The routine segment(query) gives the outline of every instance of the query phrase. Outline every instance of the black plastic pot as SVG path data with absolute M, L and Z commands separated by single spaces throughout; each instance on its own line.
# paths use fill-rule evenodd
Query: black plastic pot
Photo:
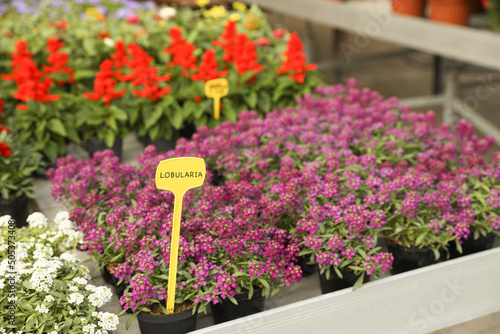
M 319 275 L 320 279 L 320 287 L 323 294 L 329 293 L 347 288 L 353 287 L 356 282 L 359 278 L 359 276 L 355 275 L 354 271 L 350 270 L 341 270 L 343 278 L 340 278 L 332 269 L 329 279 L 326 278 L 326 272 Z M 363 279 L 363 283 L 367 283 L 371 277 L 365 274 Z
M 178 313 L 167 315 L 154 315 L 143 313 L 139 313 L 138 317 L 138 321 L 141 334 L 162 334 L 166 333 L 171 334 L 184 334 L 196 330 L 196 313 L 192 315 L 192 307 L 191 309 Z
M 491 233 L 487 234 L 486 236 L 480 235 L 478 239 L 474 240 L 474 233 L 471 233 L 467 239 L 463 240 L 462 246 L 462 253 L 459 252 L 457 248 L 455 243 L 452 243 L 450 249 L 450 258 L 457 258 L 463 256 L 468 255 L 487 250 L 492 248 L 495 240 L 495 234 Z
M 144 146 L 153 145 L 155 146 L 158 152 L 166 152 L 171 150 L 175 148 L 176 142 L 179 137 L 180 137 L 178 132 L 174 131 L 170 139 L 158 138 L 153 140 L 148 136 L 138 137 L 141 142 Z
M 307 263 L 311 260 L 309 255 L 307 256 L 299 256 L 295 262 L 295 264 L 300 266 L 302 270 L 303 274 L 302 276 L 304 277 L 308 277 L 315 273 L 318 269 L 317 265 L 315 264 L 309 264 Z
M 179 133 L 180 137 L 188 139 L 191 139 L 193 134 L 195 133 L 197 129 L 196 129 L 195 125 L 191 123 L 187 123 L 186 125 L 185 123 L 183 128 L 179 130 Z
M 109 271 L 107 268 L 107 265 L 105 265 L 99 270 L 101 271 L 101 275 L 103 279 L 107 284 L 114 285 L 116 281 L 114 280 L 115 278 Z
M 420 248 L 413 246 L 407 248 L 403 246 L 399 245 L 393 245 L 388 243 L 388 250 L 394 255 L 393 268 L 391 271 L 392 275 L 398 274 L 430 265 L 434 264 L 438 262 L 435 257 L 434 253 L 431 248 L 426 247 Z M 444 257 L 444 254 L 441 254 L 440 259 Z
M 24 195 L 13 199 L 6 200 L 0 197 L 0 216 L 9 215 L 14 219 L 16 223 L 16 227 L 20 228 L 28 225 L 26 221 L 29 214 L 29 206 L 30 202 L 29 198 Z
M 243 317 L 260 312 L 264 310 L 264 298 L 262 295 L 262 287 L 257 289 L 255 289 L 251 299 L 248 298 L 248 293 L 236 294 L 234 297 L 239 305 L 233 304 L 228 298 L 216 304 L 211 304 L 212 312 L 215 324 L 218 324 Z
M 85 142 L 86 147 L 90 157 L 92 157 L 94 153 L 105 150 L 109 148 L 103 140 L 92 139 Z M 111 148 L 114 152 L 117 157 L 122 158 L 122 142 L 123 142 L 122 138 L 116 137 L 113 145 Z

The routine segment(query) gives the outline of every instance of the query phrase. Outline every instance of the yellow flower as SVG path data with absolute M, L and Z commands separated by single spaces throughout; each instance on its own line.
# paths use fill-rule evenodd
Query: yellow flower
M 159 21 L 158 24 L 160 27 L 165 27 L 167 25 L 166 21 Z
M 38 28 L 35 28 L 32 30 L 34 34 L 38 34 L 39 30 Z
M 210 2 L 210 0 L 196 0 L 196 4 L 200 7 L 204 7 L 208 5 Z
M 241 18 L 240 14 L 236 13 L 232 13 L 229 17 L 230 22 L 231 21 L 233 21 L 237 22 L 241 20 Z
M 204 11 L 204 16 L 207 17 L 217 18 L 224 17 L 227 13 L 227 12 L 224 6 L 220 5 L 219 6 L 215 6 L 205 12 Z
M 99 12 L 98 8 L 92 7 L 88 7 L 85 12 L 88 17 L 91 18 L 92 18 L 98 21 L 106 21 L 106 17 Z
M 244 12 L 246 10 L 246 6 L 245 3 L 239 2 L 237 1 L 232 4 L 233 8 L 237 11 Z

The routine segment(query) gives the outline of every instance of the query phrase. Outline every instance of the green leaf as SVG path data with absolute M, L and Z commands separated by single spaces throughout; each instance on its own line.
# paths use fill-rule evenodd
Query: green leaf
M 157 123 L 163 114 L 163 111 L 161 106 L 159 105 L 158 104 L 154 111 L 150 114 L 148 115 L 144 115 L 145 120 L 144 124 L 145 124 L 146 129 L 150 129 L 151 127 Z
M 335 271 L 338 276 L 338 277 L 342 279 L 343 277 L 343 276 L 340 270 L 335 266 L 336 267 L 333 267 Z
M 252 93 L 244 95 L 243 97 L 246 102 L 250 107 L 250 108 L 255 109 L 255 108 L 257 104 L 257 94 L 253 91 L 250 92 Z
M 360 287 L 362 286 L 364 278 L 365 273 L 363 272 L 360 276 L 356 282 L 353 287 L 353 291 L 355 291 Z
M 183 114 L 181 110 L 175 109 L 172 116 L 171 121 L 172 126 L 177 130 L 178 130 L 182 127 L 183 123 Z
M 126 323 L 126 327 L 127 331 L 129 329 L 131 325 L 133 320 L 137 317 L 140 312 L 137 312 L 135 313 L 129 317 L 129 318 Z
M 434 251 L 435 259 L 438 260 L 440 256 L 440 254 L 439 250 L 435 249 L 436 248 L 432 248 L 433 253 Z
M 426 236 L 428 234 L 424 232 L 425 233 L 421 233 L 417 238 L 415 242 L 416 245 L 420 245 Z
M 271 98 L 270 94 L 266 91 L 260 91 L 258 95 L 258 99 L 257 104 L 258 109 L 263 112 L 266 113 L 270 111 L 272 106 L 271 103 Z
M 83 79 L 87 79 L 94 78 L 96 73 L 95 71 L 91 70 L 75 70 L 74 75 L 74 77 L 75 81 L 79 81 Z
M 233 304 L 238 305 L 238 303 L 234 297 L 228 294 L 227 297 Z
M 106 144 L 108 148 L 111 148 L 113 145 L 116 137 L 114 133 L 110 131 L 107 131 L 104 138 Z
M 53 119 L 50 119 L 47 125 L 49 130 L 64 137 L 67 137 L 67 133 L 63 124 L 60 120 L 56 118 L 51 118 Z

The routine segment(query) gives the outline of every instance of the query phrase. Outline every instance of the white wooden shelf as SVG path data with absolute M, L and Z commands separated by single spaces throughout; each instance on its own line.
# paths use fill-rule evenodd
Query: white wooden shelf
M 215 333 L 260 333 L 264 334 L 295 333 L 350 333 L 393 334 L 428 333 L 496 312 L 500 311 L 500 248 L 495 248 L 490 250 L 367 283 L 355 292 L 346 289 L 272 309 L 243 318 L 199 330 L 194 332 L 198 334 Z

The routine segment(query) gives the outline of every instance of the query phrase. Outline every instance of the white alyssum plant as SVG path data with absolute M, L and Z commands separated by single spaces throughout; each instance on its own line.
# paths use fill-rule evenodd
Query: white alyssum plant
M 81 241 L 81 233 L 77 231 L 67 212 L 61 212 L 56 215 L 53 224 L 49 224 L 46 217 L 39 212 L 28 217 L 29 227 L 16 230 L 15 266 L 9 263 L 8 242 L 8 217 L 0 217 L 0 333 L 42 333 L 57 334 L 72 333 L 105 334 L 116 329 L 119 322 L 117 314 L 97 311 L 99 307 L 110 301 L 113 292 L 107 287 L 91 285 L 88 267 L 79 264 L 75 255 L 69 252 L 76 248 Z M 14 324 L 10 322 L 12 314 L 16 314 Z M 14 312 L 10 311 L 9 307 L 14 307 Z

